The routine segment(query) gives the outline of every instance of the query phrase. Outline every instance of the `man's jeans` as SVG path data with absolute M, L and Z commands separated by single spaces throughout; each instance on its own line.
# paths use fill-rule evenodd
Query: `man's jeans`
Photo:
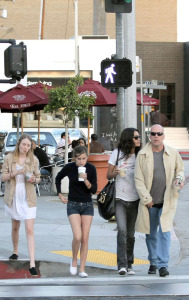
M 150 224 L 150 234 L 146 234 L 146 242 L 148 250 L 149 255 L 148 256 L 149 262 L 150 260 L 150 265 L 156 265 L 159 269 L 162 267 L 168 267 L 169 257 L 170 246 L 171 234 L 170 232 L 162 232 L 161 226 L 160 223 L 160 219 L 162 212 L 162 208 L 151 207 L 153 208 L 149 208 Z M 158 231 L 158 227 L 159 225 L 159 229 Z
M 123 267 L 125 268 L 129 267 L 133 264 L 134 260 L 134 250 L 135 236 L 134 238 L 135 230 L 135 224 L 137 216 L 138 210 L 138 205 L 139 201 L 128 202 L 118 199 L 120 200 L 116 200 L 116 217 L 118 233 L 117 236 L 117 260 L 118 270 Z

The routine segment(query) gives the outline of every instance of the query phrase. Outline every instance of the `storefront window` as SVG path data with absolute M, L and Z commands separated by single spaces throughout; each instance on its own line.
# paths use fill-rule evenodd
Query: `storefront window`
M 165 120 L 162 125 L 165 126 L 175 126 L 175 84 L 164 84 L 168 87 L 167 88 L 166 90 L 154 90 L 153 92 L 153 96 L 151 97 L 158 98 L 160 101 L 159 110 L 161 114 L 165 116 L 164 120 Z

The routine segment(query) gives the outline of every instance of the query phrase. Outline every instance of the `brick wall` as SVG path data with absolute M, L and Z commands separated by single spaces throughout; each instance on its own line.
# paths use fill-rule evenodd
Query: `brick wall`
M 137 41 L 159 41 L 174 42 L 177 38 L 177 0 L 136 0 L 136 37 Z M 15 2 L 10 1 L 0 0 L 0 8 L 7 8 L 8 14 L 8 18 L 6 19 L 1 18 L 0 34 L 0 38 L 29 39 L 38 39 L 39 36 L 40 0 L 34 0 L 30 1 L 26 0 L 15 0 Z M 74 36 L 74 0 L 45 0 L 44 36 L 44 39 L 67 39 Z M 78 0 L 79 30 L 79 35 L 91 35 L 93 32 L 93 0 Z M 109 13 L 105 15 L 107 20 L 106 32 L 111 38 L 115 38 L 115 13 Z

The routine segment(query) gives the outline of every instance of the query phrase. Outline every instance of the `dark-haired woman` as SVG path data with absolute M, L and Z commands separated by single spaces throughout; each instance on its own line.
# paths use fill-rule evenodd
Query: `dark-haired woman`
M 18 247 L 19 235 L 20 221 L 25 219 L 25 227 L 27 238 L 29 255 L 30 257 L 30 268 L 29 270 L 32 276 L 36 276 L 37 272 L 35 268 L 35 251 L 34 228 L 34 223 L 36 216 L 36 193 L 34 184 L 40 182 L 40 178 L 39 163 L 38 159 L 34 156 L 32 146 L 32 141 L 31 137 L 27 134 L 23 134 L 19 139 L 13 152 L 8 154 L 5 158 L 2 170 L 2 179 L 5 183 L 5 193 L 4 197 L 5 207 L 5 214 L 12 218 L 12 232 L 13 254 L 9 258 L 9 260 L 18 260 Z
M 82 146 L 83 146 L 87 147 L 86 140 L 83 138 L 79 138 L 78 141 L 79 145 Z
M 85 267 L 88 250 L 88 246 L 89 234 L 94 212 L 91 194 L 95 194 L 97 189 L 97 179 L 96 170 L 95 166 L 87 162 L 88 156 L 87 148 L 83 146 L 76 146 L 73 151 L 74 162 L 66 164 L 61 171 L 57 174 L 56 181 L 57 192 L 61 201 L 65 204 L 67 204 L 67 213 L 72 230 L 73 234 L 72 249 L 72 259 L 70 265 L 70 271 L 71 275 L 77 275 L 77 260 L 79 249 L 80 251 L 80 267 L 79 276 L 82 278 L 88 277 L 88 275 L 85 271 Z M 67 175 L 69 179 L 69 188 L 68 199 L 61 194 L 61 180 Z M 85 173 L 79 173 L 80 169 L 84 169 L 83 172 Z
M 132 267 L 134 260 L 135 224 L 138 211 L 139 196 L 138 195 L 135 187 L 134 178 L 135 161 L 137 153 L 140 149 L 140 136 L 138 130 L 134 128 L 127 128 L 122 131 L 118 145 L 118 146 L 113 152 L 109 160 L 109 165 L 107 175 L 108 180 L 116 178 L 116 217 L 118 233 L 117 236 L 117 254 L 118 274 L 123 275 L 127 274 L 130 275 L 134 275 L 135 273 Z M 116 166 L 117 157 L 119 159 Z

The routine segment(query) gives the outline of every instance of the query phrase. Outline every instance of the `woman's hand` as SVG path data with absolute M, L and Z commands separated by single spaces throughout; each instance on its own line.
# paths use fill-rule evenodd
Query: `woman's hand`
M 64 203 L 65 204 L 69 203 L 68 202 L 68 199 L 64 197 L 61 193 L 59 193 L 59 197 L 60 201 Z
M 87 178 L 87 173 L 79 173 L 79 177 L 84 179 L 84 182 Z
M 23 166 L 22 168 L 21 168 L 17 171 L 16 172 L 17 174 L 15 175 L 24 175 L 25 174 L 25 170 Z

